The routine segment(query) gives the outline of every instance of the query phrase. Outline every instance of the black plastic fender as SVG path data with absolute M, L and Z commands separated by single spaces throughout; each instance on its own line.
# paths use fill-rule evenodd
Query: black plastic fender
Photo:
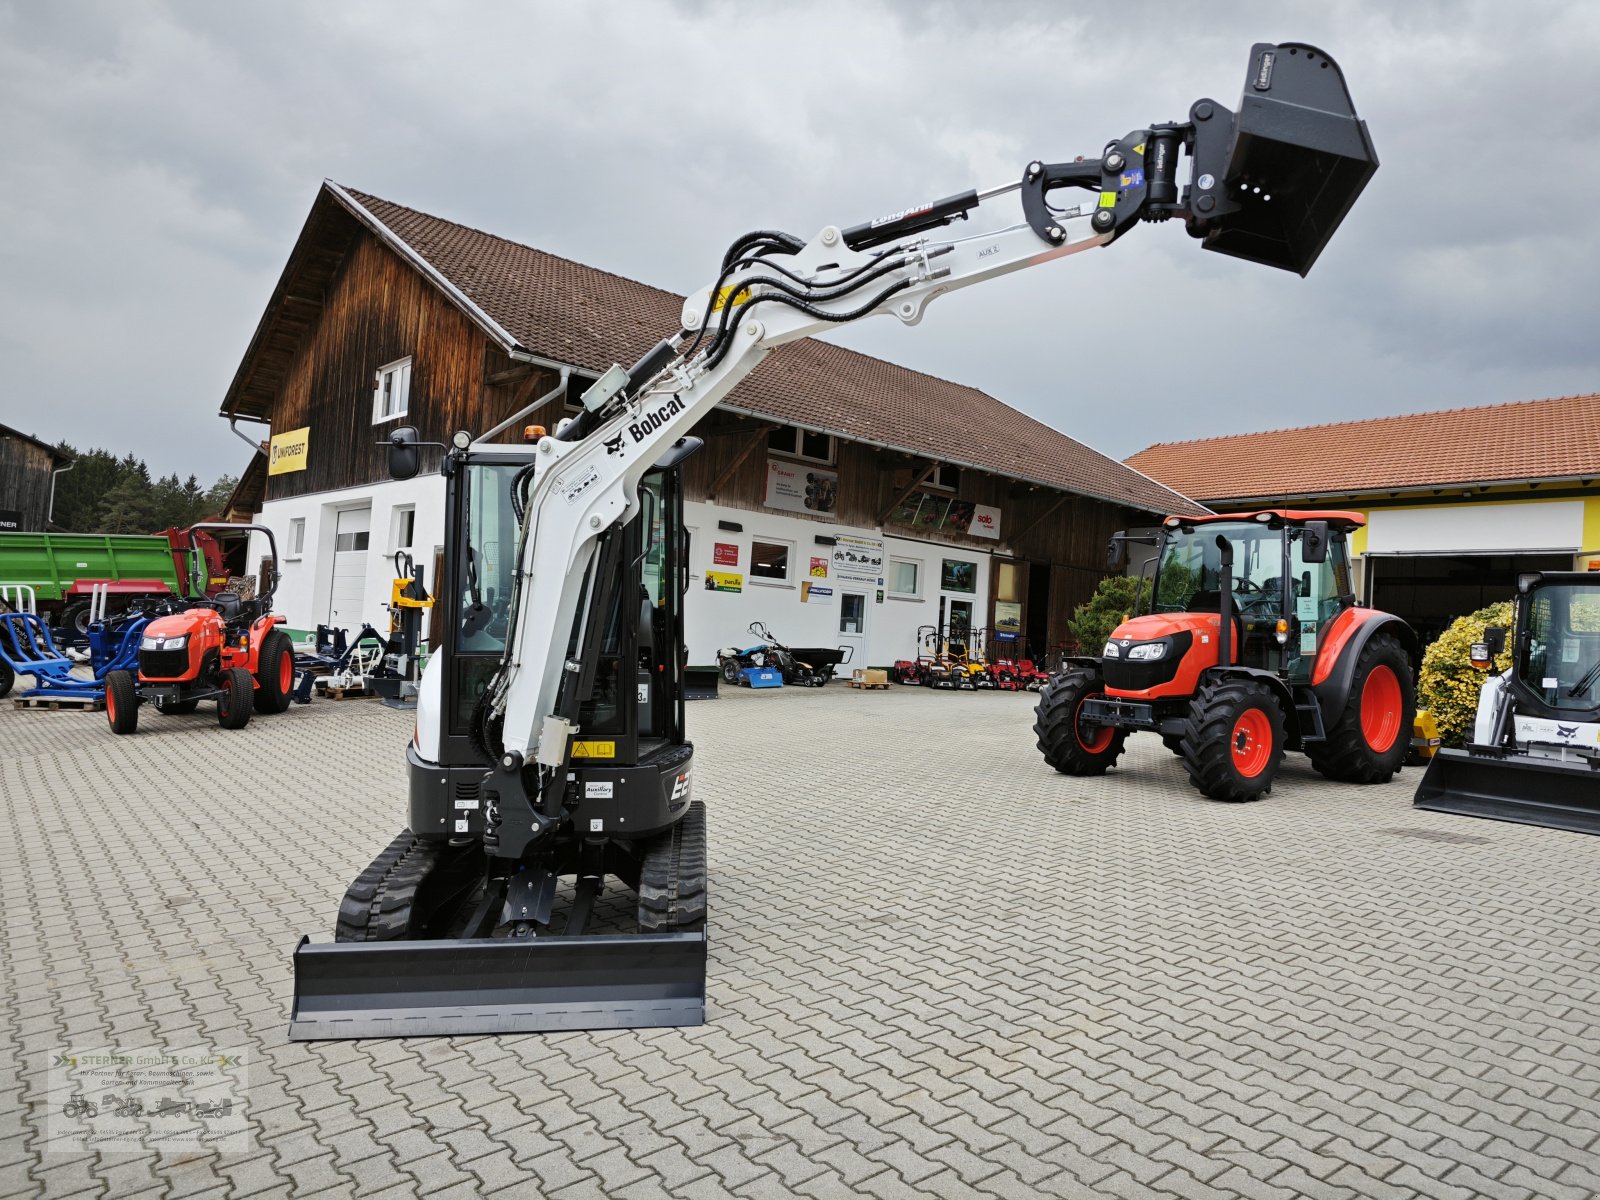
M 1243 678 L 1266 684 L 1278 699 L 1283 710 L 1285 721 L 1285 729 L 1290 743 L 1296 742 L 1299 734 L 1297 712 L 1292 693 L 1287 683 L 1276 673 L 1264 669 L 1235 665 L 1224 667 L 1220 666 L 1207 669 L 1201 676 L 1201 683 L 1220 677 Z
M 1413 672 L 1413 692 L 1421 655 L 1420 641 L 1413 629 L 1401 618 L 1386 614 L 1363 622 L 1345 645 L 1331 673 L 1319 684 L 1314 684 L 1312 688 L 1322 712 L 1325 727 L 1329 728 L 1343 711 L 1353 684 L 1354 673 L 1363 651 L 1372 638 L 1381 634 L 1391 634 L 1401 642 L 1411 661 Z

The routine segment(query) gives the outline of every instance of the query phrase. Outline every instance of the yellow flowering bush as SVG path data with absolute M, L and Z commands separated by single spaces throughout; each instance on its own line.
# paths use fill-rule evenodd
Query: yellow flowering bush
M 1509 669 L 1511 661 L 1513 603 L 1505 600 L 1458 618 L 1425 651 L 1418 683 L 1418 704 L 1432 711 L 1443 745 L 1454 747 L 1463 745 L 1472 728 L 1480 690 L 1486 674 L 1470 665 L 1471 644 L 1482 640 L 1486 627 L 1499 626 L 1508 629 L 1507 649 L 1495 662 L 1501 670 Z

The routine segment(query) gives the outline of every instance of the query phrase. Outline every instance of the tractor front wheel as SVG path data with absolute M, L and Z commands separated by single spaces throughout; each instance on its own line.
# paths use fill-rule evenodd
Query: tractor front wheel
M 1312 765 L 1324 776 L 1335 781 L 1361 783 L 1386 783 L 1402 766 L 1410 748 L 1412 727 L 1416 713 L 1416 699 L 1410 659 L 1403 646 L 1393 637 L 1381 633 L 1369 639 L 1361 652 L 1344 709 L 1328 730 L 1325 741 L 1307 746 Z
M 131 734 L 136 731 L 138 719 L 138 700 L 136 684 L 132 672 L 125 670 L 113 670 L 105 676 L 105 698 L 107 718 L 112 732 L 119 735 Z
M 1208 798 L 1228 802 L 1254 801 L 1269 791 L 1284 756 L 1284 715 L 1276 696 L 1266 684 L 1235 678 L 1225 678 L 1203 685 L 1191 703 L 1185 731 L 1181 736 L 1179 750 L 1192 784 Z
M 289 707 L 293 695 L 295 672 L 293 646 L 287 634 L 274 628 L 265 635 L 258 651 L 256 679 L 259 685 L 254 691 L 254 708 L 256 712 L 268 715 L 281 713 Z
M 1034 730 L 1038 747 L 1047 762 L 1058 772 L 1078 776 L 1099 775 L 1111 768 L 1123 752 L 1127 732 L 1110 726 L 1084 725 L 1080 719 L 1085 701 L 1103 696 L 1103 684 L 1094 672 L 1078 669 L 1065 672 L 1052 679 L 1044 688 L 1036 705 Z
M 220 726 L 225 729 L 241 729 L 249 722 L 253 703 L 254 679 L 245 667 L 232 667 L 222 672 L 219 682 L 220 692 L 217 702 L 217 717 Z

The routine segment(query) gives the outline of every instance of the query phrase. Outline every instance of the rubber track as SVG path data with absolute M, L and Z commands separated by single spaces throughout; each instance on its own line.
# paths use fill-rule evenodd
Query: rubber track
M 337 941 L 389 940 L 404 937 L 409 929 L 412 904 L 418 888 L 439 859 L 439 844 L 418 840 L 409 829 L 402 832 L 350 885 L 340 906 L 335 935 Z
M 703 801 L 692 801 L 686 814 L 669 830 L 658 837 L 646 851 L 641 864 L 638 919 L 641 930 L 688 929 L 705 920 L 707 907 L 707 822 Z

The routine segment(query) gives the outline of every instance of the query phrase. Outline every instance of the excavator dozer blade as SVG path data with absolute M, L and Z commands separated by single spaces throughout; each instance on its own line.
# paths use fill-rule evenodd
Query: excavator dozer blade
M 637 935 L 553 936 L 524 939 L 452 939 L 314 944 L 303 938 L 294 955 L 295 994 L 290 1029 L 291 1041 L 684 1026 L 704 1024 L 707 941 L 703 931 Z
M 1600 834 L 1600 772 L 1581 763 L 1524 756 L 1496 757 L 1443 748 L 1431 760 L 1414 799 L 1414 807 L 1423 810 L 1506 821 L 1590 834 Z
M 1306 274 L 1379 165 L 1365 122 L 1358 118 L 1339 66 L 1321 50 L 1301 43 L 1255 44 L 1239 110 L 1229 130 L 1219 118 L 1227 111 L 1211 101 L 1199 101 L 1190 112 L 1197 134 L 1193 174 L 1197 184 L 1191 227 L 1206 249 Z M 1205 180 L 1215 180 L 1213 194 L 1205 195 Z

